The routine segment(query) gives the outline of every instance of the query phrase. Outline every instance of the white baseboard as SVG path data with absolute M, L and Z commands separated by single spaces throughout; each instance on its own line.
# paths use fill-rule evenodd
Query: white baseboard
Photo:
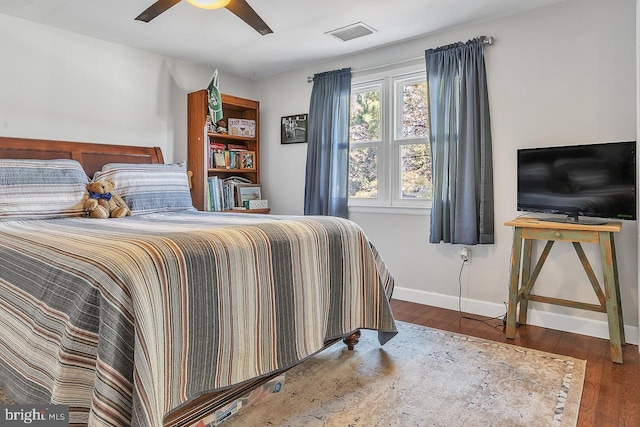
M 570 316 L 562 314 L 543 312 L 530 307 L 527 318 L 527 323 L 536 326 L 600 338 L 609 339 L 608 324 L 606 320 L 597 320 Z M 445 295 L 399 287 L 394 287 L 393 298 L 395 299 L 459 311 L 459 300 L 457 296 Z M 506 313 L 506 307 L 502 304 L 462 298 L 460 304 L 464 313 L 475 314 L 490 317 L 503 317 Z M 626 343 L 638 345 L 640 341 L 640 327 L 624 325 Z

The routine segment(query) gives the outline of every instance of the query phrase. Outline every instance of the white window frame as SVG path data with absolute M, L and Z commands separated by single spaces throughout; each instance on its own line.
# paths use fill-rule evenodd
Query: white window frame
M 350 146 L 359 147 L 377 147 L 378 177 L 378 195 L 377 199 L 349 198 L 349 210 L 355 212 L 374 212 L 378 213 L 387 212 L 399 213 L 404 210 L 408 213 L 417 213 L 425 209 L 430 210 L 433 200 L 417 199 L 405 199 L 401 198 L 402 185 L 401 180 L 401 146 L 422 143 L 429 143 L 428 138 L 401 138 L 402 124 L 402 94 L 396 90 L 400 85 L 426 79 L 426 73 L 424 65 L 410 67 L 398 68 L 382 72 L 352 78 L 352 94 L 381 85 L 381 141 L 351 143 Z
M 366 92 L 372 89 L 379 88 L 381 92 L 380 96 L 381 104 L 380 140 L 376 141 L 360 142 L 350 143 L 350 147 L 365 148 L 372 147 L 376 147 L 377 160 L 378 188 L 377 186 L 378 197 L 374 199 L 358 198 L 349 198 L 349 205 L 352 205 L 352 200 L 354 206 L 386 206 L 390 204 L 388 182 L 385 171 L 389 169 L 388 162 L 388 151 L 385 146 L 385 142 L 388 124 L 385 118 L 386 114 L 385 108 L 386 102 L 387 92 L 384 88 L 386 82 L 382 79 L 371 79 L 357 85 L 357 89 L 354 92 L 352 83 L 352 93 Z

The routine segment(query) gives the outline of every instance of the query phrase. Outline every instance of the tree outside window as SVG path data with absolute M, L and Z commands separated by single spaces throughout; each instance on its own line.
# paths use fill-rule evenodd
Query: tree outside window
M 381 134 L 382 119 L 381 114 L 381 88 L 378 84 L 373 87 L 365 87 L 352 92 L 350 106 L 350 113 L 349 194 L 349 198 L 376 199 L 378 195 L 378 144 L 382 141 Z
M 351 102 L 349 188 L 350 205 L 403 206 L 427 206 L 432 197 L 431 155 L 430 150 L 426 77 L 424 71 L 400 76 L 386 76 L 378 80 L 353 84 Z

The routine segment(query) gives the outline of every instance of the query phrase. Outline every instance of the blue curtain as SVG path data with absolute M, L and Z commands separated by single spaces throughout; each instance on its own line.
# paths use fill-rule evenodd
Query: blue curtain
M 433 182 L 433 201 L 430 220 L 430 243 L 456 243 L 469 245 L 494 243 L 494 210 L 492 158 L 492 144 L 487 83 L 484 59 L 484 37 L 465 42 L 425 51 L 429 102 L 430 136 Z
M 351 68 L 315 74 L 309 109 L 308 138 L 306 173 L 304 215 L 325 215 L 348 218 L 348 172 L 349 148 L 348 144 L 349 132 L 349 109 L 351 82 Z

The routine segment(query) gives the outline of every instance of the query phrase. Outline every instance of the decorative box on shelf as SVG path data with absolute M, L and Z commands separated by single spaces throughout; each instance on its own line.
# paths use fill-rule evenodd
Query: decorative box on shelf
M 228 131 L 230 135 L 242 136 L 244 137 L 255 138 L 255 131 L 256 123 L 254 120 L 246 119 L 242 119 L 228 118 Z
M 248 209 L 265 209 L 269 207 L 268 204 L 268 200 L 261 199 L 259 200 L 252 200 L 244 201 L 244 207 Z

